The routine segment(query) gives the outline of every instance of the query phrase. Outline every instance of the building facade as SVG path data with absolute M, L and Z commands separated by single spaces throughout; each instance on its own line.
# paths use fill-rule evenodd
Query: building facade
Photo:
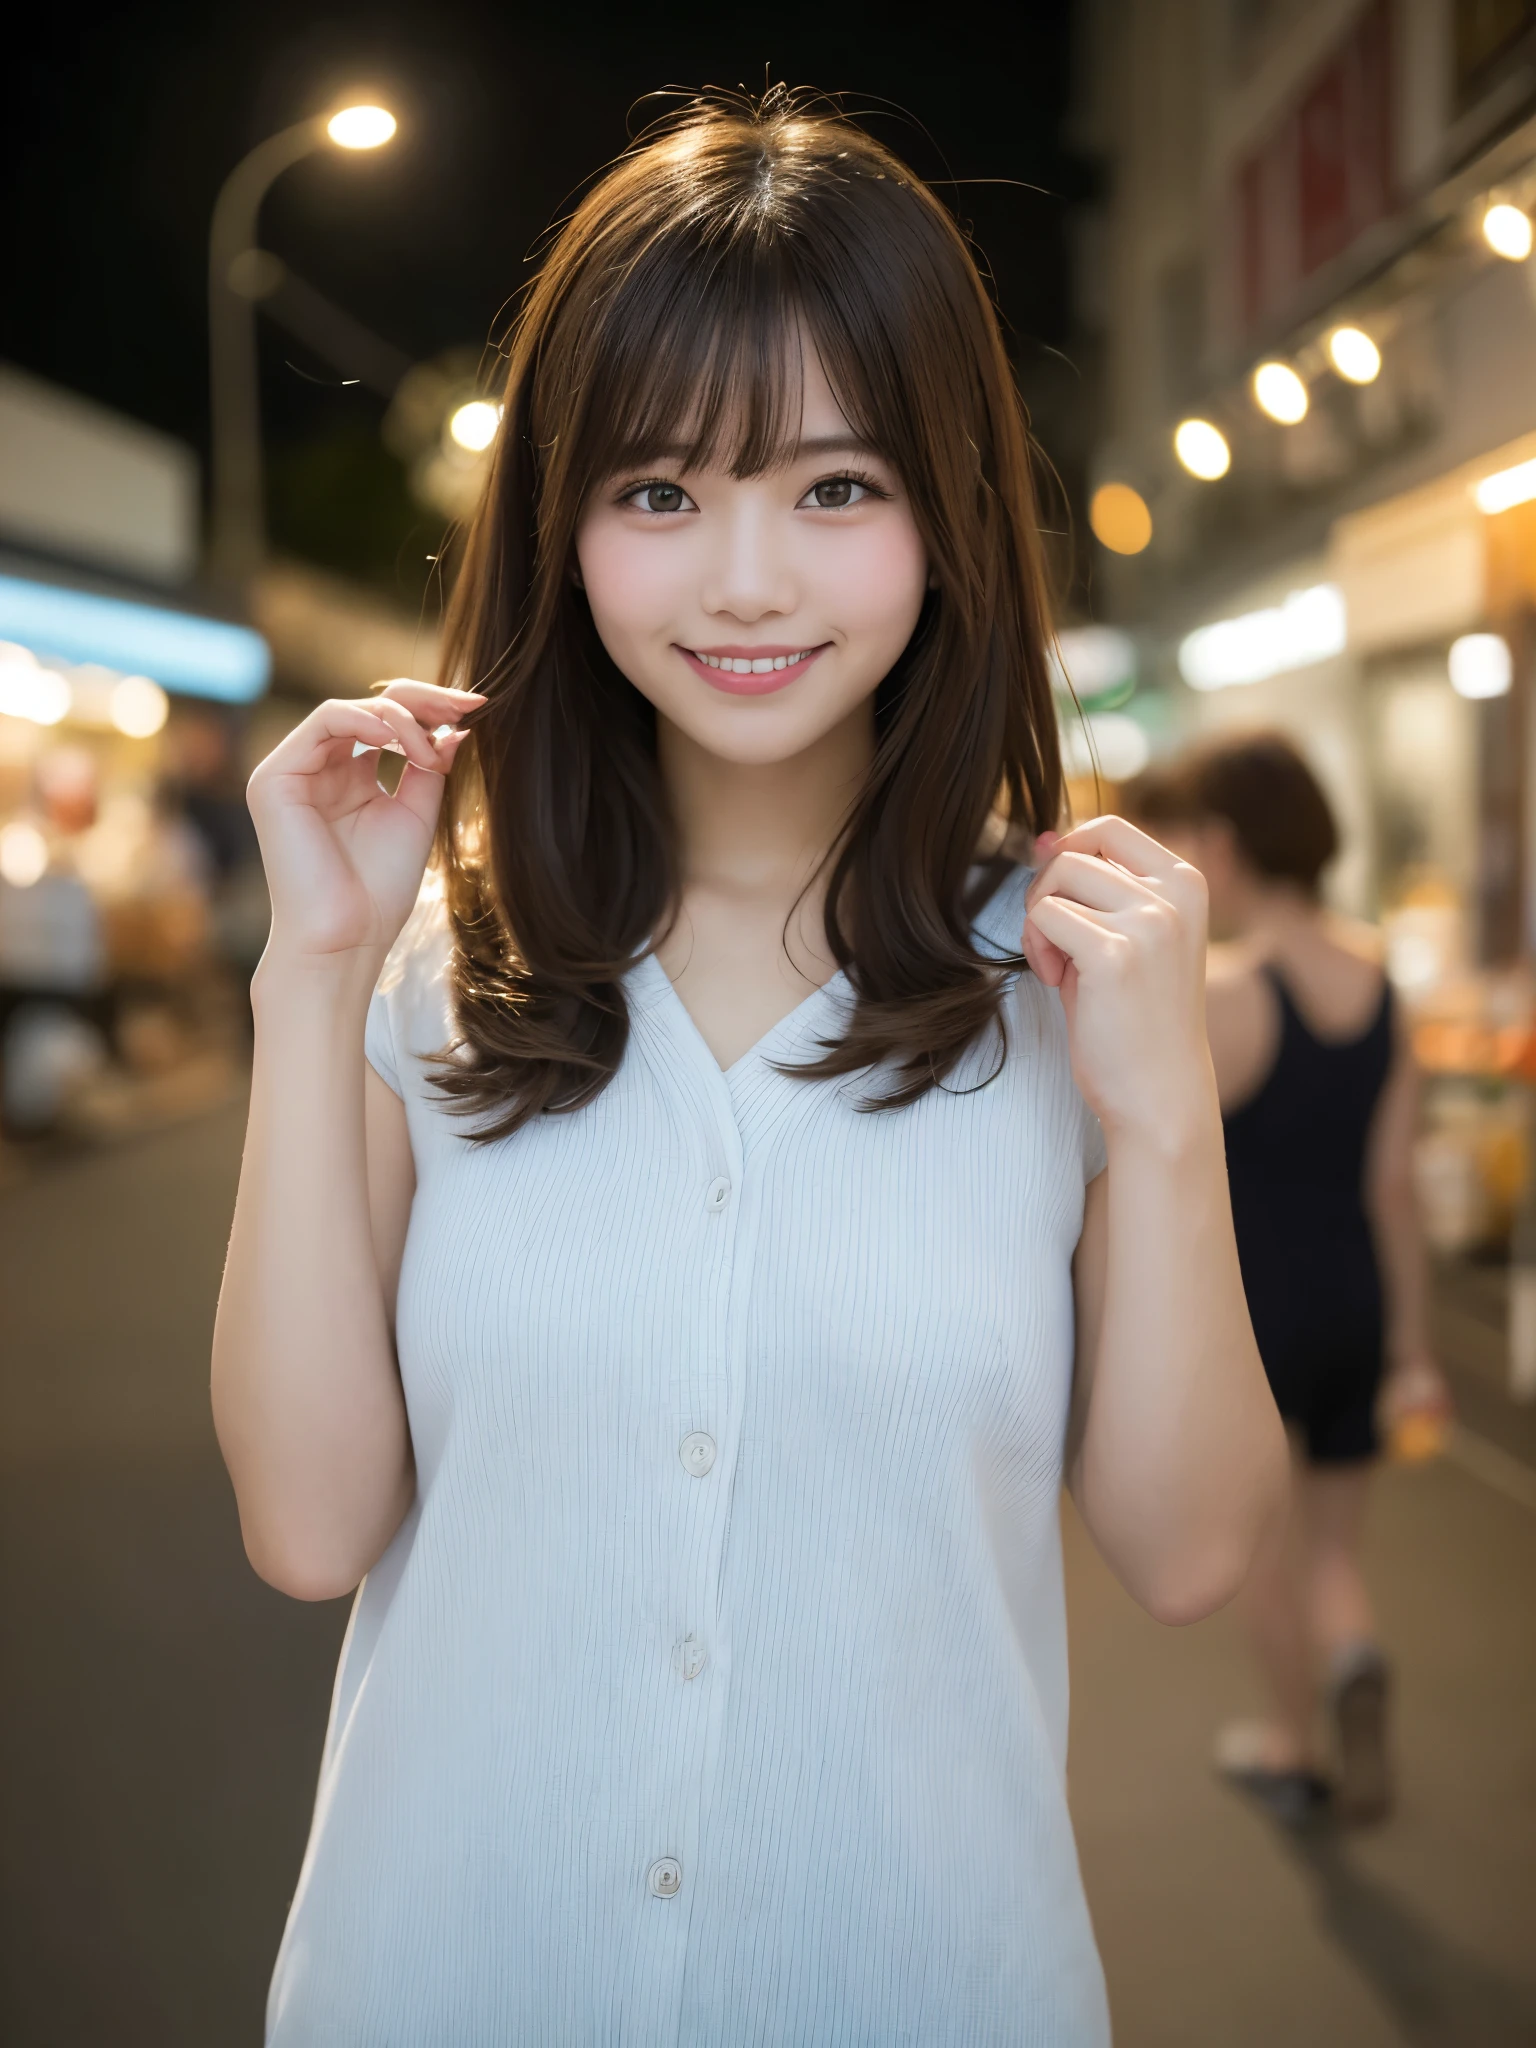
M 1106 199 L 1081 225 L 1079 308 L 1103 396 L 1093 504 L 1095 610 L 1136 637 L 1141 656 L 1140 714 L 1163 744 L 1228 723 L 1281 725 L 1299 738 L 1333 793 L 1347 833 L 1334 891 L 1352 909 L 1420 909 L 1420 973 L 1529 956 L 1536 903 L 1536 719 L 1528 709 L 1536 655 L 1536 315 L 1536 0 L 1085 0 L 1079 19 L 1077 142 L 1102 163 Z M 1128 530 L 1112 516 L 1130 492 L 1147 513 Z

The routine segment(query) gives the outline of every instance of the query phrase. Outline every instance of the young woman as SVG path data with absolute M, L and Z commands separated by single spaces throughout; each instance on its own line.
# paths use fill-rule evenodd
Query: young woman
M 1428 1340 L 1425 1263 L 1412 1175 L 1419 1079 L 1383 970 L 1375 933 L 1326 912 L 1317 889 L 1339 839 L 1323 790 L 1295 748 L 1280 735 L 1258 734 L 1218 742 L 1132 792 L 1134 810 L 1206 875 L 1213 933 L 1232 944 L 1212 949 L 1208 992 L 1209 1033 L 1223 1112 L 1234 1215 L 1247 1297 L 1270 1384 L 1295 1441 L 1297 1474 L 1291 1523 L 1252 1576 L 1243 1602 L 1256 1655 L 1274 1703 L 1273 1718 L 1223 1730 L 1217 1764 L 1284 1818 L 1302 1818 L 1330 1801 L 1347 1822 L 1383 1818 L 1391 1801 L 1386 1722 L 1388 1674 L 1361 1571 L 1359 1550 L 1380 1412 L 1443 1405 L 1447 1396 Z M 1316 1725 L 1321 1671 L 1337 1774 L 1331 1785 Z
M 300 1598 L 359 1592 L 337 1684 L 312 1836 L 272 1989 L 275 2043 L 1105 2043 L 1108 2020 L 1064 1802 L 1066 1671 L 1057 1507 L 1063 1473 L 1111 1567 L 1153 1614 L 1187 1622 L 1232 1597 L 1284 1493 L 1284 1448 L 1243 1305 L 1203 1013 L 1204 889 L 1198 875 L 1119 819 L 1053 838 L 1062 794 L 1026 430 L 986 291 L 952 220 L 898 162 L 853 128 L 782 99 L 705 109 L 625 157 L 575 212 L 527 296 L 512 348 L 496 459 L 458 580 L 441 685 L 322 705 L 258 769 L 250 789 L 274 895 L 273 937 L 253 990 L 259 1032 L 249 1137 L 215 1344 L 214 1407 L 255 1568 Z M 1044 871 L 1013 870 L 973 924 L 966 895 L 998 806 L 1019 831 L 1052 830 Z M 381 747 L 405 756 L 393 797 L 375 781 Z M 437 827 L 435 886 L 410 915 Z

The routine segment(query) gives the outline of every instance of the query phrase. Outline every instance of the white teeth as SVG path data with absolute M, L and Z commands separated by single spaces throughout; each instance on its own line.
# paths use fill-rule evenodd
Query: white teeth
M 694 657 L 712 668 L 738 674 L 764 674 L 794 666 L 808 659 L 814 650 L 802 650 L 788 656 L 745 658 L 713 655 L 706 653 L 696 653 Z

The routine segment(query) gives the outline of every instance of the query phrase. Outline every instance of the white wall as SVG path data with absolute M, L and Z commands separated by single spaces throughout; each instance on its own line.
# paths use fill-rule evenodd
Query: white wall
M 0 537 L 80 562 L 170 585 L 185 581 L 196 568 L 200 525 L 197 457 L 181 443 L 14 368 L 0 364 Z

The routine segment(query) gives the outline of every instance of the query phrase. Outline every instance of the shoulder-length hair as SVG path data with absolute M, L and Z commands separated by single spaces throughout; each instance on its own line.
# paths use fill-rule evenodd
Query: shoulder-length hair
M 802 337 L 815 349 L 850 424 L 898 470 L 927 551 L 934 582 L 909 645 L 876 694 L 874 759 L 829 859 L 825 936 L 856 997 L 844 1031 L 798 1072 L 813 1078 L 883 1070 L 868 1107 L 902 1107 L 942 1081 L 995 1019 L 1007 965 L 977 953 L 963 897 L 991 812 L 1030 832 L 1057 824 L 1063 787 L 1048 662 L 1049 623 L 1027 424 L 990 299 L 962 233 L 932 193 L 888 151 L 838 116 L 777 91 L 760 103 L 697 104 L 671 128 L 636 144 L 583 200 L 552 244 L 512 329 L 499 437 L 448 615 L 443 677 L 488 694 L 447 801 L 438 844 L 455 944 L 451 986 L 462 1042 L 436 1075 L 485 1140 L 592 1101 L 618 1070 L 629 1032 L 622 978 L 677 911 L 676 840 L 656 762 L 654 710 L 603 650 L 575 576 L 575 533 L 590 492 L 667 448 L 746 477 L 788 459 L 799 433 Z

